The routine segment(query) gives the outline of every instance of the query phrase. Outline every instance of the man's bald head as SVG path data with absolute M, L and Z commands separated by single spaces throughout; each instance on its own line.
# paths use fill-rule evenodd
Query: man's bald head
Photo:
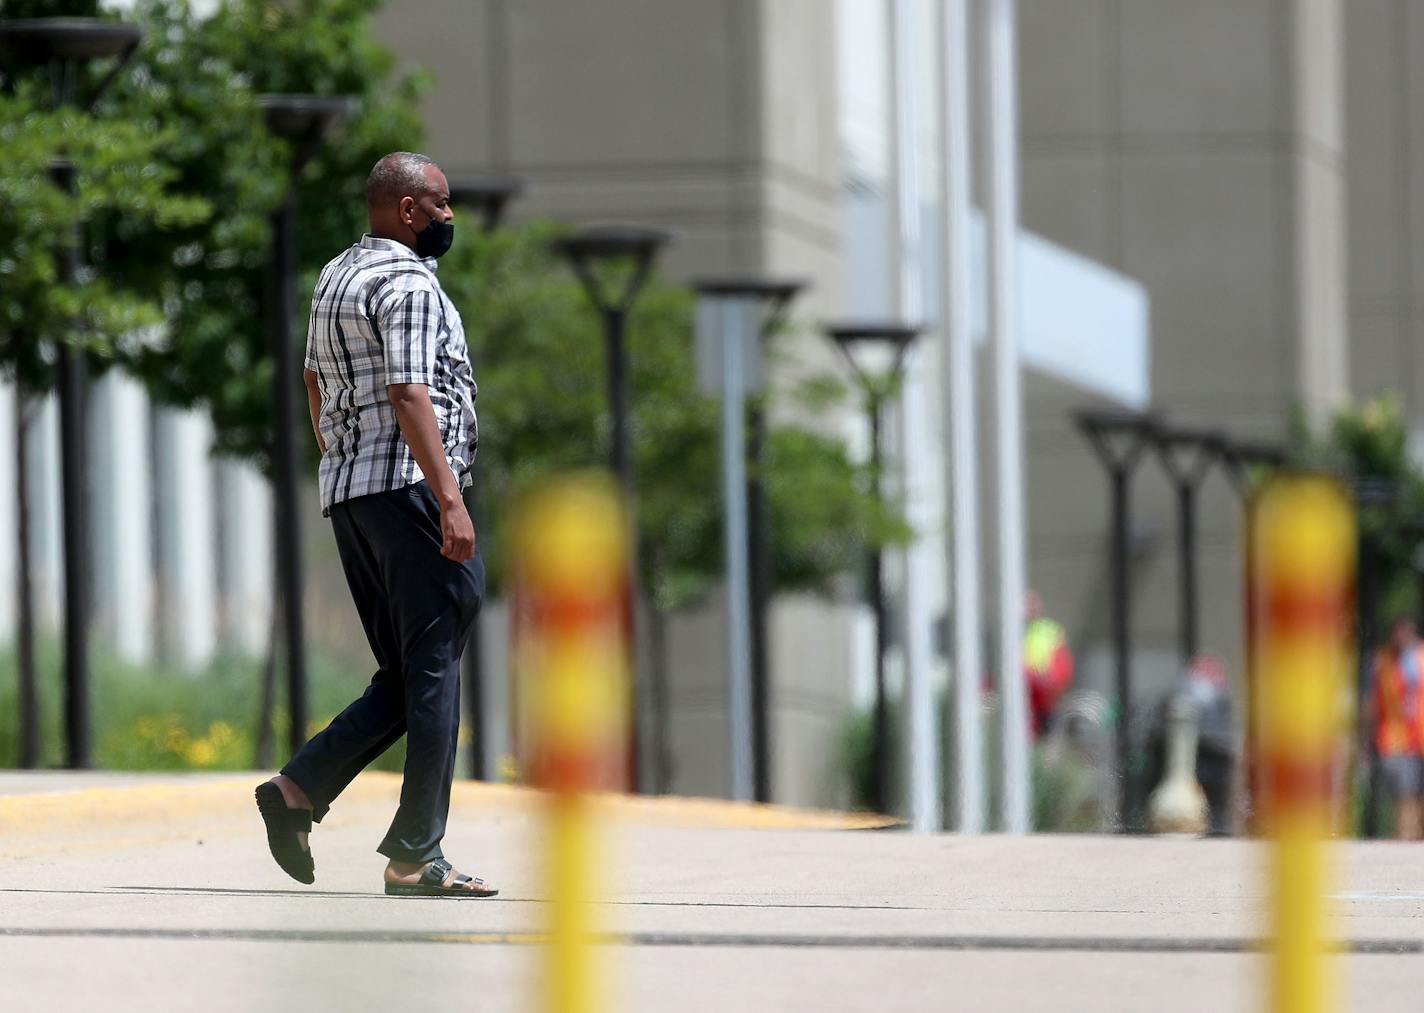
M 369 174 L 366 186 L 368 205 L 375 208 L 378 204 L 398 202 L 402 196 L 418 197 L 428 186 L 426 179 L 426 168 L 437 165 L 430 157 L 418 153 L 401 151 L 388 154 L 379 160 Z
M 415 235 L 424 229 L 432 219 L 450 220 L 454 217 L 449 207 L 448 182 L 436 163 L 426 155 L 402 151 L 386 155 L 375 164 L 367 179 L 368 216 L 372 234 L 384 238 L 393 239 L 413 248 Z

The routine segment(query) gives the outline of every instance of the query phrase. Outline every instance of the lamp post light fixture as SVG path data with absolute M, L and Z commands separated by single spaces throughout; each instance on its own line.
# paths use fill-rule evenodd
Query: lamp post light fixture
M 626 326 L 628 313 L 646 281 L 657 253 L 670 237 L 664 231 L 634 226 L 593 227 L 555 241 L 555 249 L 568 261 L 604 322 L 608 372 L 608 394 L 613 426 L 610 463 L 625 497 L 625 508 L 631 505 L 633 469 L 629 415 L 630 389 L 626 350 Z M 618 268 L 624 277 L 620 290 L 615 279 L 606 276 Z
M 635 533 L 633 456 L 630 423 L 630 379 L 627 362 L 626 333 L 628 314 L 649 276 L 657 254 L 670 238 L 665 231 L 639 226 L 595 226 L 555 240 L 553 249 L 567 261 L 602 319 L 605 340 L 609 407 L 612 420 L 610 463 L 621 492 L 625 513 L 631 531 Z M 636 790 L 642 791 L 641 736 L 641 702 L 646 687 L 634 668 L 633 714 L 630 723 L 630 781 Z M 629 537 L 628 644 L 636 645 L 636 604 L 639 599 L 636 537 Z
M 272 394 L 275 412 L 273 448 L 277 599 L 281 602 L 286 662 L 289 721 L 289 747 L 294 754 L 306 740 L 308 702 L 303 613 L 303 541 L 297 501 L 299 453 L 297 415 L 298 380 L 293 335 L 293 316 L 295 312 L 295 182 L 303 166 L 317 152 L 330 125 L 349 114 L 355 105 L 351 98 L 296 94 L 272 94 L 259 96 L 269 131 L 291 143 L 290 178 L 283 200 L 271 216 L 272 248 L 267 285 L 270 347 L 274 362 Z
M 762 347 L 781 328 L 792 300 L 808 285 L 804 280 L 754 277 L 718 277 L 693 281 L 692 288 L 713 312 L 720 312 L 720 327 L 709 327 L 705 336 L 699 328 L 699 373 L 705 389 L 723 396 L 724 511 L 729 603 L 729 672 L 733 797 L 771 801 L 769 733 L 770 712 L 767 613 L 771 590 L 769 522 L 764 481 L 765 416 L 762 398 L 755 396 L 764 389 Z M 757 318 L 750 334 L 744 314 L 750 312 Z M 739 684 L 745 666 L 745 702 Z M 737 621 L 745 607 L 746 629 Z
M 1228 478 L 1232 486 L 1243 500 L 1248 498 L 1252 491 L 1251 468 L 1281 468 L 1288 462 L 1288 452 L 1278 445 L 1219 437 L 1219 453 Z
M 523 185 L 519 180 L 508 178 L 458 178 L 449 181 L 451 203 L 457 208 L 472 207 L 480 212 L 482 230 L 486 233 L 492 233 L 501 225 L 505 211 L 509 203 L 523 193 Z
M 1152 444 L 1159 427 L 1158 419 L 1151 414 L 1111 408 L 1088 408 L 1074 412 L 1075 424 L 1089 441 L 1108 473 L 1111 487 L 1112 567 L 1112 603 L 1117 709 L 1116 760 L 1119 776 L 1119 817 L 1124 832 L 1132 826 L 1136 796 L 1130 764 L 1130 725 L 1132 698 L 1129 571 L 1130 481 L 1142 454 Z
M 64 711 L 66 768 L 88 768 L 92 756 L 88 690 L 89 569 L 85 493 L 84 397 L 85 369 L 83 354 L 59 340 L 56 351 L 63 497 L 65 690 Z M 142 40 L 144 30 L 133 24 L 85 18 L 44 18 L 0 21 L 0 66 L 9 78 L 19 69 L 46 67 L 50 77 L 53 107 L 75 106 L 86 111 L 92 108 L 120 73 Z M 70 284 L 78 274 L 80 257 L 79 223 L 68 229 L 59 265 L 59 284 Z M 61 156 L 50 164 L 53 182 L 72 197 L 76 192 L 76 166 Z M 84 68 L 104 59 L 114 61 L 106 73 L 93 84 L 82 79 Z M 32 705 L 34 697 L 22 687 L 22 698 Z M 36 715 L 21 713 L 22 724 L 36 719 Z M 34 729 L 22 730 L 22 740 L 34 734 Z
M 920 325 L 894 321 L 856 321 L 825 325 L 824 331 L 846 359 L 861 389 L 869 430 L 869 459 L 871 479 L 877 497 L 882 493 L 883 450 L 882 437 L 885 404 L 894 396 L 901 378 L 905 354 L 922 329 Z M 873 719 L 874 808 L 880 812 L 886 811 L 891 795 L 888 758 L 889 724 L 885 662 L 888 649 L 889 628 L 884 597 L 883 552 L 872 544 L 867 553 L 868 596 L 873 610 L 875 631 L 874 665 L 875 691 Z
M 482 658 L 481 617 L 478 613 L 472 622 L 462 657 L 462 666 L 468 722 L 473 734 L 469 755 L 469 777 L 483 780 L 488 774 L 486 759 L 484 689 Z M 479 211 L 482 232 L 489 234 L 499 228 L 508 204 L 522 193 L 522 183 L 515 179 L 457 179 L 449 181 L 451 203 L 458 210 L 468 207 Z M 470 483 L 464 493 L 464 503 L 479 535 L 478 488 L 477 471 L 472 470 Z M 472 367 L 476 364 L 475 348 L 471 347 L 468 351 Z

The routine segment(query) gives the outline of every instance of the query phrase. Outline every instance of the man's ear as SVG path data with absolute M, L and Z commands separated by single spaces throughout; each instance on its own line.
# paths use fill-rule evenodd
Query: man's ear
M 412 214 L 417 201 L 412 197 L 406 196 L 401 199 L 398 206 L 400 219 L 403 223 L 413 226 L 413 221 Z

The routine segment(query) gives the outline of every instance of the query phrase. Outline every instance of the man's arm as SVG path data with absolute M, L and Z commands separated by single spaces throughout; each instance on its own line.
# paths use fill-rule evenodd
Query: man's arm
M 475 533 L 461 496 L 459 487 L 447 461 L 428 387 L 422 383 L 399 383 L 387 385 L 388 397 L 395 410 L 402 435 L 435 494 L 441 507 L 442 555 L 458 562 L 468 561 L 475 552 Z
M 322 454 L 326 453 L 327 447 L 321 432 L 320 423 L 321 396 L 318 384 L 318 374 L 309 368 L 304 370 L 304 379 L 307 391 L 311 422 L 317 444 Z

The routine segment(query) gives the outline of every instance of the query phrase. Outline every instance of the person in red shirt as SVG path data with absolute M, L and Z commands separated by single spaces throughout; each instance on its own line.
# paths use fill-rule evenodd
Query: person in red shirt
M 1374 745 L 1385 782 L 1396 803 L 1397 821 L 1396 836 L 1404 840 L 1415 840 L 1424 835 L 1424 748 L 1424 738 L 1421 734 L 1421 679 L 1424 675 L 1424 653 L 1414 621 L 1408 614 L 1395 617 L 1389 642 L 1376 653 L 1370 671 L 1370 687 L 1365 700 L 1366 729 L 1372 728 Z
M 1026 624 L 1023 653 L 1025 673 L 1029 693 L 1033 734 L 1036 739 L 1045 731 L 1060 699 L 1072 682 L 1075 663 L 1062 625 L 1044 616 L 1041 598 L 1035 591 L 1029 591 L 1025 601 Z

